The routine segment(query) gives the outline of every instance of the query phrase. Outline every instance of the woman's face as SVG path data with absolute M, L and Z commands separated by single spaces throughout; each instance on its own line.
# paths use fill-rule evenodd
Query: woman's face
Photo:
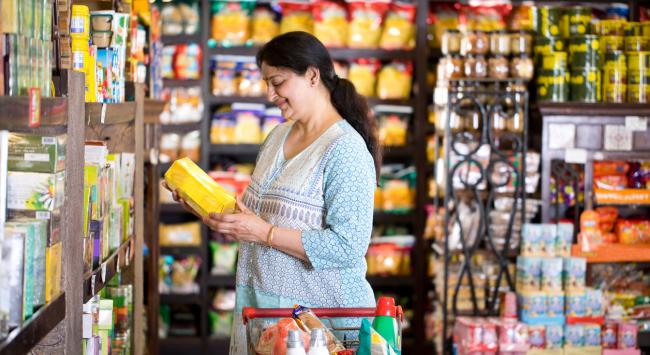
M 310 116 L 309 109 L 313 106 L 309 104 L 311 96 L 312 100 L 315 89 L 306 75 L 301 76 L 286 68 L 275 67 L 262 63 L 262 75 L 267 84 L 267 94 L 268 100 L 280 108 L 282 114 L 286 119 L 295 120 L 299 120 Z

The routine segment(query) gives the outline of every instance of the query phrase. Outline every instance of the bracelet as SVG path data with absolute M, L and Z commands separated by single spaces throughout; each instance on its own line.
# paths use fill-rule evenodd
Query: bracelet
M 275 226 L 272 225 L 267 236 L 267 240 L 266 241 L 267 246 L 273 248 L 272 242 L 274 237 L 274 234 Z

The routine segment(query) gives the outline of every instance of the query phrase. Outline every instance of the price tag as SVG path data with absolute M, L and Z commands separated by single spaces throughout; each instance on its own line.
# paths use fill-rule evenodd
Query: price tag
M 584 149 L 576 148 L 572 148 L 570 149 L 566 149 L 565 152 L 565 162 L 570 163 L 581 164 L 585 164 L 587 160 L 587 151 Z
M 125 263 L 127 267 L 129 266 L 130 262 L 131 253 L 130 252 L 130 247 L 131 246 L 127 247 L 127 251 Z
M 105 122 L 106 111 L 107 107 L 106 104 L 102 104 L 101 108 L 100 121 L 103 125 Z
M 95 282 L 96 276 L 94 273 L 91 277 L 91 294 L 94 295 L 95 295 Z
M 105 283 L 106 281 L 106 263 L 102 263 L 101 268 L 101 277 L 102 283 Z
M 31 88 L 28 90 L 29 104 L 29 109 L 28 107 L 29 114 L 28 118 L 29 122 L 29 127 L 39 127 L 41 124 L 41 93 L 40 88 Z
M 116 272 L 119 273 L 121 269 L 120 268 L 120 254 L 118 251 L 117 255 Z
M 643 118 L 636 116 L 626 116 L 625 119 L 625 128 L 630 131 L 634 132 L 635 131 L 639 131 L 643 132 L 647 130 L 647 118 Z

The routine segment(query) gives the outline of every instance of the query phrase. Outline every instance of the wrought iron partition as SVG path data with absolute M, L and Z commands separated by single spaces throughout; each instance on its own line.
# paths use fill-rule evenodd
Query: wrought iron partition
M 506 289 L 515 290 L 515 277 L 512 265 L 518 246 L 519 234 L 526 217 L 525 188 L 528 112 L 528 95 L 525 90 L 515 89 L 507 82 L 490 82 L 488 88 L 482 83 L 456 83 L 449 91 L 445 132 L 445 221 L 443 323 L 446 352 L 451 348 L 448 323 L 452 316 L 464 315 L 479 316 L 497 315 L 499 306 L 499 292 L 504 280 Z M 496 283 L 481 285 L 477 275 L 472 269 L 472 261 L 479 253 L 493 258 L 496 265 Z M 505 213 L 502 206 L 499 213 L 508 216 L 503 232 L 497 236 L 491 226 L 491 214 L 495 209 L 495 200 L 499 197 L 508 197 L 511 202 Z M 462 284 L 463 298 L 467 299 L 468 288 L 472 308 L 459 311 L 458 304 Z M 468 222 L 467 218 L 461 215 L 462 210 L 472 210 L 474 222 Z M 455 270 L 450 269 L 451 260 L 460 260 L 460 266 Z M 455 286 L 450 285 L 450 277 L 455 281 Z

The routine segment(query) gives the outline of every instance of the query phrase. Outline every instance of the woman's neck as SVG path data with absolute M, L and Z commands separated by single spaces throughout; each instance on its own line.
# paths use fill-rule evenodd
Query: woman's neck
M 324 131 L 342 118 L 330 102 L 323 102 L 319 100 L 314 103 L 312 113 L 310 116 L 305 119 L 296 120 L 294 124 L 295 128 L 300 136 L 307 138 L 315 135 L 319 135 Z

